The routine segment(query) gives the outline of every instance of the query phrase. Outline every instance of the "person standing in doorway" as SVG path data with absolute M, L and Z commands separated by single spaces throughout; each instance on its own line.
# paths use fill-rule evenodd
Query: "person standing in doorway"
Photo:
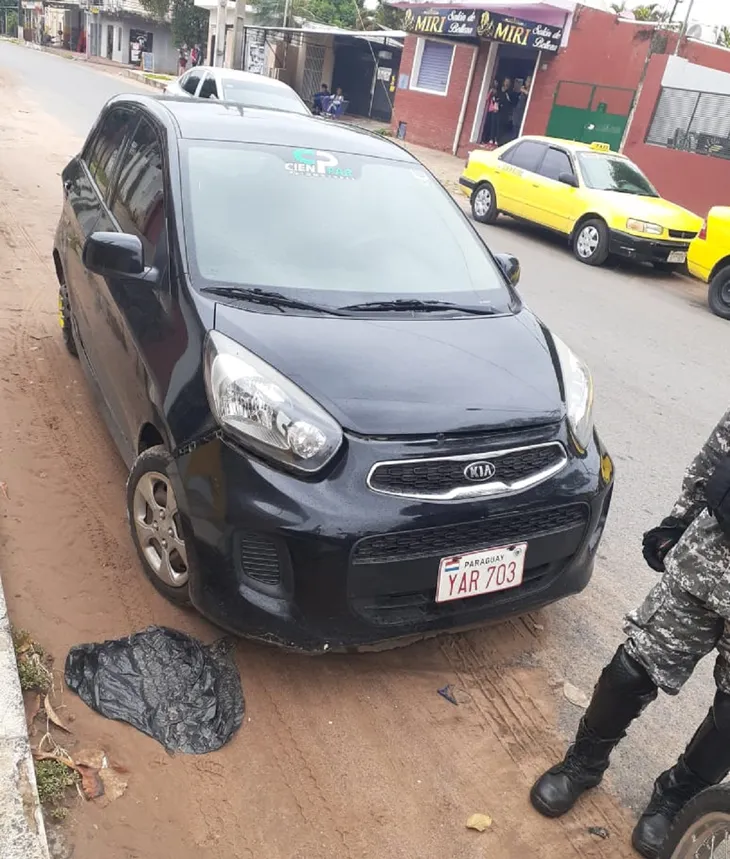
M 520 135 L 523 123 L 524 117 L 532 83 L 532 76 L 527 76 L 519 90 L 517 96 L 517 104 L 515 108 L 513 116 L 514 134 L 515 138 Z
M 649 566 L 663 575 L 640 607 L 627 616 L 624 626 L 626 638 L 600 676 L 573 743 L 563 761 L 544 773 L 533 786 L 530 796 L 534 808 L 545 816 L 556 818 L 568 812 L 584 792 L 599 785 L 608 766 L 611 752 L 625 736 L 627 728 L 657 696 L 659 690 L 677 696 L 701 659 L 716 650 L 714 678 L 717 688 L 711 708 L 675 764 L 657 778 L 651 798 L 633 831 L 632 846 L 646 859 L 655 859 L 677 815 L 686 803 L 707 787 L 720 783 L 730 773 L 730 414 L 728 410 L 686 472 L 680 495 L 667 518 L 643 536 L 643 555 Z
M 497 96 L 500 88 L 497 80 L 495 78 L 488 93 L 487 98 L 485 121 L 483 137 L 483 141 L 489 145 L 497 146 L 498 141 L 498 118 L 499 104 L 497 100 Z
M 497 123 L 497 143 L 501 145 L 509 140 L 513 125 L 513 114 L 516 101 L 516 96 L 513 91 L 512 80 L 506 77 L 503 81 L 496 98 L 498 104 Z

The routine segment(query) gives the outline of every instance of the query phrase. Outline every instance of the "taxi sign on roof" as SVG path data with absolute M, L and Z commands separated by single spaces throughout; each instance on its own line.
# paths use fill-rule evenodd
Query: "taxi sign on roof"
M 610 152 L 611 148 L 609 144 L 601 142 L 594 142 L 590 144 L 590 148 L 596 151 L 605 152 Z

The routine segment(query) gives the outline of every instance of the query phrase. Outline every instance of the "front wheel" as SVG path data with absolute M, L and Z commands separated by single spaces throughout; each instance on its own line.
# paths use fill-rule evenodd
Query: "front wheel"
M 708 296 L 708 303 L 713 313 L 724 319 L 730 319 L 730 265 L 719 271 L 714 277 L 710 284 Z
M 726 786 L 719 786 L 705 790 L 686 805 L 677 817 L 669 834 L 660 851 L 658 859 L 716 859 L 729 855 L 730 845 L 730 788 Z
M 477 186 L 474 190 L 471 196 L 471 204 L 472 214 L 475 220 L 481 223 L 488 224 L 492 224 L 497 220 L 498 214 L 496 195 L 492 185 L 486 182 Z
M 78 351 L 73 333 L 72 320 L 73 319 L 66 285 L 62 284 L 59 289 L 58 301 L 59 323 L 61 327 L 64 343 L 68 352 L 74 357 L 78 357 Z
M 602 266 L 609 257 L 609 231 L 605 222 L 598 219 L 591 219 L 583 223 L 576 229 L 573 240 L 573 253 L 580 262 L 593 266 Z
M 133 464 L 127 483 L 127 500 L 128 516 L 132 538 L 142 563 L 145 574 L 157 590 L 172 602 L 181 605 L 189 603 L 189 578 L 188 555 L 177 501 L 169 475 L 172 458 L 164 446 L 155 446 L 144 451 Z

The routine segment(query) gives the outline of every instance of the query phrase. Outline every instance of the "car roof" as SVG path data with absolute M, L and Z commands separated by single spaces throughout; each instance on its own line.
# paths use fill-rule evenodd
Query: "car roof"
M 319 149 L 417 163 L 417 159 L 400 146 L 382 136 L 347 124 L 308 115 L 270 108 L 249 107 L 217 100 L 201 100 L 179 97 L 126 94 L 111 99 L 107 106 L 123 103 L 136 105 L 147 110 L 179 138 L 214 141 L 293 146 L 299 148 Z
M 590 144 L 577 141 L 538 135 L 527 135 L 519 138 L 520 141 L 525 140 L 530 140 L 560 147 L 571 152 L 596 152 L 600 154 L 609 155 L 620 158 L 625 158 L 625 156 L 613 150 L 604 150 L 599 148 L 595 148 Z
M 245 82 L 254 83 L 261 87 L 282 88 L 292 89 L 287 84 L 274 78 L 259 74 L 220 67 L 206 66 L 196 66 L 195 70 L 201 72 L 208 72 L 219 78 L 226 78 Z

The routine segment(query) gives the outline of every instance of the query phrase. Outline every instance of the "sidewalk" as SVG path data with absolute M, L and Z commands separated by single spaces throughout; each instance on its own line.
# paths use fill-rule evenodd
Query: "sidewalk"
M 3 692 L 0 696 L 0 859 L 45 859 L 49 857 L 44 824 L 37 793 L 34 767 L 28 738 L 24 706 L 18 676 L 8 614 L 1 581 L 0 582 L 0 688 Z

